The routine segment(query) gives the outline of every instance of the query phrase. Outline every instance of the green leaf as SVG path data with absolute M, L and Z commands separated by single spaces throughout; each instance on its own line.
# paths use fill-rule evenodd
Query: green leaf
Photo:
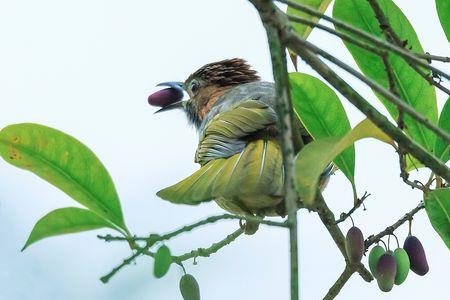
M 442 138 L 438 137 L 436 139 L 435 152 L 435 156 L 439 157 L 445 164 L 450 158 L 450 144 L 445 141 Z M 448 132 L 450 133 L 450 97 L 449 97 L 444 106 L 440 116 L 438 125 L 443 129 Z
M 22 251 L 32 244 L 42 239 L 54 236 L 98 229 L 108 227 L 114 229 L 113 225 L 94 213 L 86 209 L 71 207 L 54 210 L 43 217 L 36 223 Z
M 334 91 L 319 79 L 307 74 L 297 73 L 291 73 L 289 76 L 291 88 L 293 107 L 296 113 L 307 130 L 315 139 L 319 139 L 327 137 L 342 137 L 351 130 L 349 120 L 340 100 Z M 350 181 L 355 191 L 354 175 L 355 163 L 355 150 L 353 145 L 351 145 L 335 158 L 334 162 L 342 171 Z
M 181 294 L 182 294 L 184 300 L 200 300 L 200 291 L 198 283 L 194 277 L 195 276 L 189 275 L 191 274 L 186 274 L 182 276 L 182 277 L 179 284 Z
M 163 245 L 157 251 L 154 257 L 154 276 L 157 278 L 162 278 L 168 271 L 172 262 L 172 258 L 170 250 L 167 246 Z
M 432 225 L 435 230 L 440 236 L 450 250 L 450 189 L 446 189 L 437 189 L 429 193 L 425 199 L 425 208 L 427 212 L 429 218 Z
M 435 89 L 406 63 L 403 59 L 394 54 L 390 54 L 389 59 L 393 69 L 395 83 L 401 98 L 432 122 L 437 124 L 437 105 Z M 333 17 L 346 22 L 360 29 L 378 37 L 384 39 L 377 19 L 367 0 L 336 0 L 333 11 Z M 414 52 L 423 53 L 423 49 L 413 28 L 401 10 L 390 0 L 377 0 L 393 29 L 401 39 L 407 41 L 407 48 L 411 48 Z M 377 55 L 349 43 L 344 42 L 362 72 L 385 88 L 389 88 L 389 82 L 382 59 Z M 409 115 L 405 115 L 404 119 L 406 127 L 406 133 L 426 149 L 432 151 L 435 144 L 435 135 L 428 129 L 414 120 Z M 377 96 L 395 120 L 399 115 L 396 107 L 381 96 Z M 348 33 L 354 37 L 359 38 L 354 34 Z M 413 166 L 410 162 L 409 169 Z
M 316 140 L 308 144 L 300 151 L 295 159 L 296 177 L 296 187 L 300 197 L 304 202 L 310 205 L 314 202 L 320 175 L 328 163 L 334 159 L 338 155 L 358 140 L 365 138 L 371 137 L 393 145 L 393 141 L 369 120 L 365 119 L 343 137 L 329 137 Z
M 112 180 L 105 167 L 90 149 L 74 138 L 60 131 L 42 125 L 25 123 L 6 127 L 0 131 L 0 155 L 9 163 L 15 166 L 32 172 L 61 190 L 84 206 L 127 232 L 122 213 L 118 196 Z
M 324 13 L 331 2 L 331 0 L 294 0 L 294 2 L 307 6 L 321 13 Z M 310 15 L 306 13 L 292 8 L 292 7 L 288 6 L 287 13 L 288 15 L 295 16 L 310 20 L 317 24 L 319 18 Z M 292 22 L 293 26 L 299 35 L 303 38 L 307 38 L 311 32 L 313 28 L 307 25 Z
M 437 11 L 442 27 L 449 42 L 450 42 L 450 1 L 448 0 L 436 0 L 436 7 Z

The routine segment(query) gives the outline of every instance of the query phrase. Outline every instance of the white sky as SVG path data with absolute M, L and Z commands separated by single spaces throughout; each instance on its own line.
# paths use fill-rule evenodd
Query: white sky
M 1 0 L 0 5 L 0 128 L 12 123 L 35 122 L 61 129 L 86 143 L 101 159 L 113 177 L 122 200 L 122 205 L 128 227 L 136 234 L 161 233 L 222 211 L 212 203 L 194 207 L 172 205 L 157 198 L 155 192 L 185 177 L 198 167 L 192 162 L 197 139 L 194 129 L 188 128 L 182 114 L 176 112 L 153 116 L 154 109 L 148 106 L 146 99 L 157 83 L 172 80 L 183 80 L 195 69 L 206 63 L 225 58 L 245 57 L 266 80 L 271 80 L 271 69 L 265 34 L 254 8 L 246 0 L 122 1 Z M 2 239 L 0 251 L 0 299 L 140 299 L 179 299 L 178 282 L 181 272 L 175 265 L 161 281 L 152 278 L 152 260 L 141 257 L 136 265 L 125 268 L 106 286 L 97 280 L 131 253 L 125 244 L 104 244 L 95 237 L 100 231 L 53 238 L 37 243 L 21 254 L 20 250 L 37 220 L 52 209 L 77 205 L 61 192 L 29 173 L 14 168 L 0 161 L 0 235 Z M 288 299 L 288 243 L 286 231 L 263 227 L 256 235 L 242 238 L 210 258 L 198 259 L 198 265 L 186 264 L 188 271 L 196 276 L 200 284 L 203 299 Z M 366 235 L 378 232 L 417 205 L 422 195 L 401 184 L 398 174 L 397 157 L 391 148 L 369 140 L 357 144 L 357 184 L 359 192 L 369 191 L 373 196 L 367 200 L 368 211 L 355 213 L 354 220 Z M 448 278 L 450 273 L 449 252 L 427 220 L 425 212 L 420 212 L 415 219 L 413 231 L 424 243 L 431 270 L 424 278 L 411 273 L 405 283 L 388 294 L 379 291 L 375 282 L 367 284 L 358 276 L 353 276 L 342 291 L 338 299 L 400 299 L 449 299 Z M 300 212 L 301 299 L 320 299 L 343 270 L 344 262 L 316 215 Z M 449 55 L 450 48 L 438 23 L 433 1 L 403 1 L 396 1 L 414 25 L 425 49 L 432 53 Z M 236 228 L 236 222 L 224 222 L 181 237 L 168 244 L 177 254 L 218 241 Z M 343 174 L 337 174 L 332 179 L 324 195 L 336 215 L 351 207 L 351 189 Z M 354 66 L 352 60 L 340 41 L 314 30 L 311 39 Z M 343 100 L 353 125 L 361 120 L 363 116 Z M 359 90 L 378 107 L 383 108 L 369 90 L 358 83 Z M 406 225 L 397 232 L 402 242 L 406 235 Z M 351 225 L 347 221 L 341 227 L 345 232 Z M 439 107 L 446 98 L 439 92 Z M 441 66 L 449 73 L 449 66 Z

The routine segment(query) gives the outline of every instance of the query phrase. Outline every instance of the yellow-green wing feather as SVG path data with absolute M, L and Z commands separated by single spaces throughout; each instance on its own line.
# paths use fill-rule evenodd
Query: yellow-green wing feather
M 195 161 L 203 165 L 213 159 L 230 157 L 238 152 L 242 151 L 246 144 L 244 138 L 249 136 L 276 123 L 277 119 L 275 111 L 266 104 L 255 100 L 246 100 L 238 104 L 224 112 L 217 114 L 206 126 L 201 135 Z
M 160 191 L 156 194 L 163 199 L 176 203 L 195 204 L 216 199 L 220 197 L 229 199 L 233 199 L 245 196 L 260 195 L 266 195 L 277 196 L 281 195 L 283 183 L 282 180 L 282 159 L 280 146 L 274 140 L 258 140 L 249 143 L 245 149 L 240 153 L 236 154 L 229 158 L 223 158 L 211 160 L 189 177 L 174 185 Z

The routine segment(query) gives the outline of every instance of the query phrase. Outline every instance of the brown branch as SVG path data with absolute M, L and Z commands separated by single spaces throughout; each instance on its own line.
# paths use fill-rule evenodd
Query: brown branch
M 328 292 L 323 299 L 324 300 L 331 300 L 335 298 L 338 295 L 342 288 L 350 278 L 355 271 L 349 266 L 347 265 L 342 273 L 338 278 L 331 288 L 330 288 Z
M 407 221 L 412 219 L 414 215 L 425 207 L 423 202 L 421 201 L 417 206 L 393 224 L 387 227 L 382 231 L 379 233 L 375 235 L 370 235 L 365 241 L 365 248 L 366 252 L 367 250 L 371 245 L 380 241 L 383 237 L 391 234 L 399 227 Z
M 345 247 L 345 238 L 342 232 L 336 224 L 333 212 L 329 209 L 326 203 L 320 193 L 317 193 L 315 204 L 314 211 L 317 212 L 322 222 L 325 226 L 343 256 L 345 260 L 346 265 L 351 266 L 354 270 L 358 272 L 365 281 L 370 282 L 373 278 L 369 271 L 365 268 L 363 264 L 361 263 L 354 265 L 349 262 L 346 252 Z

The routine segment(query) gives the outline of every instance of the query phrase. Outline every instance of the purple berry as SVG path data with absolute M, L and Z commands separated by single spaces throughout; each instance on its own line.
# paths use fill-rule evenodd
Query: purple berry
M 429 267 L 427 261 L 424 249 L 421 243 L 417 237 L 413 236 L 408 236 L 405 241 L 403 248 L 407 252 L 410 262 L 410 269 L 417 274 L 421 276 L 425 275 L 429 271 Z
M 396 275 L 397 271 L 397 263 L 395 258 L 391 253 L 387 252 L 382 255 L 378 261 L 376 268 L 376 277 L 378 285 L 381 291 L 388 292 L 393 288 Z
M 181 90 L 174 88 L 167 88 L 158 91 L 152 94 L 148 97 L 148 103 L 153 106 L 164 107 L 173 103 L 180 101 L 183 97 L 183 93 Z
M 346 251 L 349 261 L 353 263 L 357 263 L 360 262 L 364 253 L 364 240 L 363 235 L 361 231 L 358 227 L 352 226 L 347 233 L 346 238 L 345 245 Z

